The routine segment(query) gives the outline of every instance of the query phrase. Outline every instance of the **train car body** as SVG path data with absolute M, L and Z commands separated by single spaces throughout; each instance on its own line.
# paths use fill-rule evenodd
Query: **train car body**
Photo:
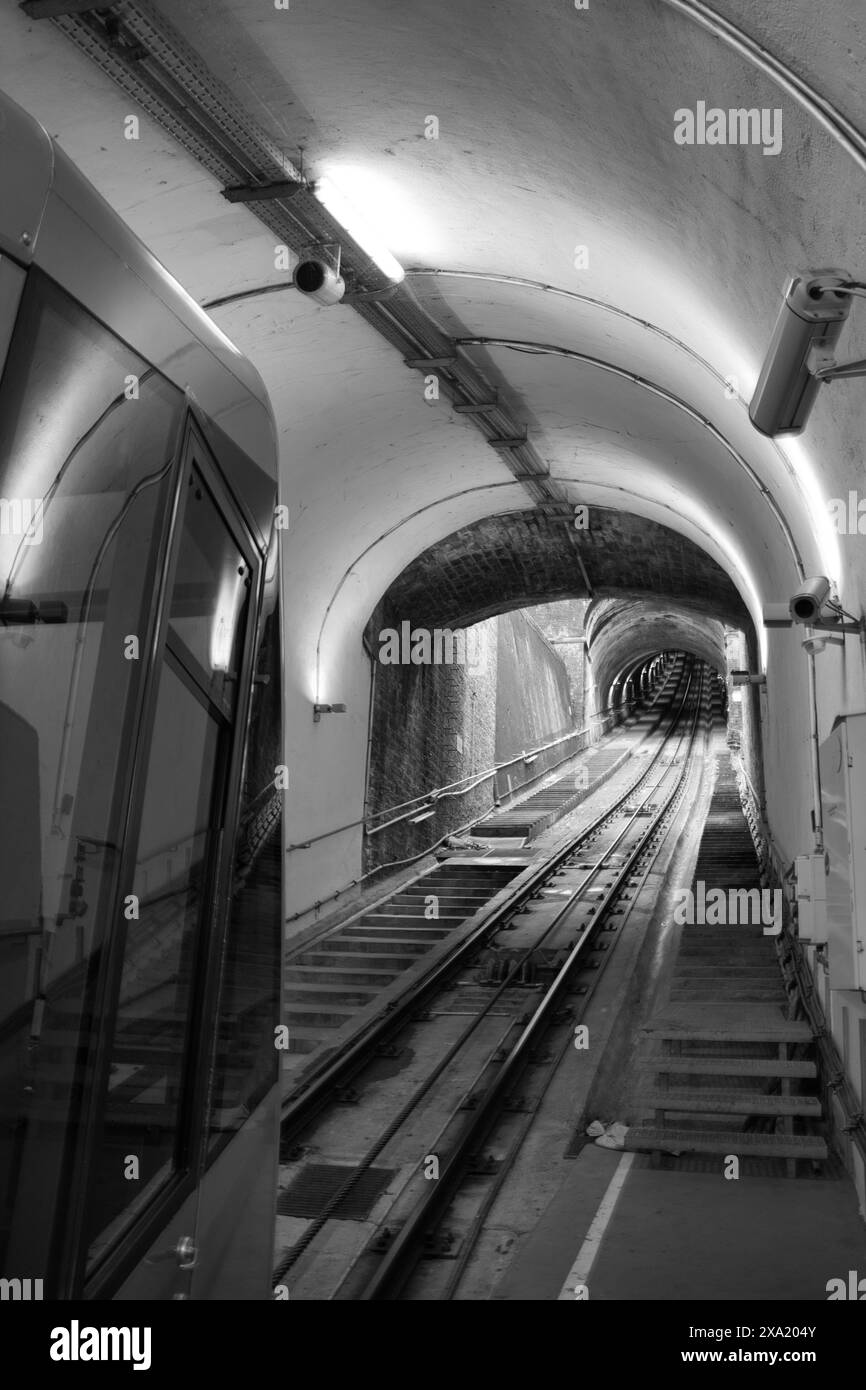
M 279 982 L 281 970 L 280 612 L 275 513 L 278 464 L 272 411 L 258 374 L 99 196 L 37 123 L 0 94 L 0 802 L 0 1276 L 42 1282 L 44 1298 L 269 1298 L 277 1163 Z

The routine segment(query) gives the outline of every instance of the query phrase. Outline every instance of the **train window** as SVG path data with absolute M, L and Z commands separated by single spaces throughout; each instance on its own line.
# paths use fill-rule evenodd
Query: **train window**
M 214 1154 L 225 1136 L 237 1130 L 278 1078 L 278 1053 L 274 1045 L 274 1028 L 278 1021 L 278 985 L 281 944 L 282 792 L 275 790 L 274 770 L 281 760 L 280 616 L 275 603 L 263 624 L 248 737 L 240 822 L 235 849 L 227 940 L 223 963 L 217 1033 L 217 1049 L 210 1119 L 210 1148 Z
M 250 564 L 196 461 L 198 447 L 193 437 L 166 610 L 167 622 L 137 836 L 135 860 L 123 892 L 132 907 L 124 925 L 121 969 L 101 1124 L 91 1163 L 86 1223 L 91 1268 L 171 1182 L 191 1170 L 201 1123 L 200 1085 L 212 1041 L 206 1019 L 217 871 L 216 852 L 234 736 L 234 716 L 245 641 L 251 579 Z
M 177 1162 L 184 1074 L 191 1025 L 199 922 L 206 904 L 207 862 L 217 769 L 219 724 L 168 658 L 162 666 L 132 889 L 138 903 L 127 929 L 101 1140 L 97 1148 L 88 1218 L 92 1260 L 173 1176 Z
M 249 593 L 249 569 L 198 469 L 193 467 L 188 481 L 184 528 L 169 609 L 169 635 L 182 660 L 210 696 L 230 714 L 237 686 L 239 649 L 242 644 L 243 626 L 239 619 Z
M 0 383 L 0 496 L 7 505 L 0 530 L 0 1101 L 0 1264 L 15 1274 L 52 1279 L 49 1254 L 57 1216 L 66 1210 L 64 1155 L 78 1131 L 99 971 L 117 889 L 122 812 L 148 640 L 162 526 L 184 407 L 183 396 L 38 271 L 30 269 Z

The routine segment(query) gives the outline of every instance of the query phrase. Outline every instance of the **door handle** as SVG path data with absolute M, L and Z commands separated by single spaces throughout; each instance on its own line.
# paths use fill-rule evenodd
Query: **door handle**
M 184 1236 L 179 1238 L 175 1246 L 148 1257 L 145 1263 L 155 1263 L 174 1259 L 180 1269 L 185 1270 L 193 1268 L 197 1257 L 197 1251 L 193 1237 L 189 1236 Z

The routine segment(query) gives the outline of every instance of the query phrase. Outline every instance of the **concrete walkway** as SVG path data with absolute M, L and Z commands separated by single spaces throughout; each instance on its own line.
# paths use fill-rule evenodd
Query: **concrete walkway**
M 826 1301 L 828 1280 L 848 1277 L 849 1269 L 866 1278 L 866 1226 L 859 1215 L 853 1186 L 847 1177 L 814 1179 L 744 1178 L 728 1181 L 720 1173 L 654 1170 L 647 1156 L 610 1151 L 589 1143 L 581 1152 L 567 1179 L 493 1293 L 494 1301 L 575 1299 L 575 1284 L 584 1283 L 591 1300 L 767 1300 Z M 616 1176 L 625 1177 L 611 1210 L 605 1199 Z

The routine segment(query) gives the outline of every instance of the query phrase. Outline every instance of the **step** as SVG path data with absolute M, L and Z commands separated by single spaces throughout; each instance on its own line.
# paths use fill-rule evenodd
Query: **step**
M 711 983 L 715 980 L 739 983 L 751 981 L 765 983 L 777 982 L 782 986 L 784 976 L 775 964 L 757 961 L 744 961 L 728 958 L 724 960 L 702 961 L 690 960 L 679 962 L 676 966 L 672 978 L 674 982 L 701 984 Z
M 733 939 L 752 941 L 770 940 L 770 936 L 764 938 L 764 926 L 771 926 L 771 923 L 743 923 L 722 924 L 684 924 L 681 937 L 681 943 L 693 941 L 703 941 L 722 942 Z
M 742 950 L 755 954 L 759 952 L 765 955 L 768 960 L 774 961 L 778 960 L 773 937 L 764 937 L 761 933 L 745 935 L 741 929 L 715 935 L 699 935 L 695 933 L 689 936 L 682 935 L 679 951 L 727 951 L 731 952 Z
M 763 1020 L 735 1019 L 733 1009 L 731 1018 L 714 1020 L 708 1017 L 703 1023 L 687 1021 L 666 1022 L 662 1021 L 648 1023 L 642 1030 L 646 1034 L 668 1041 L 709 1041 L 797 1043 L 812 1043 L 812 1030 L 807 1022 L 767 1019 Z
M 349 990 L 336 984 L 323 983 L 319 984 L 306 983 L 302 985 L 288 985 L 283 992 L 283 999 L 291 1005 L 306 1002 L 313 1004 L 324 1003 L 328 1004 L 345 1005 L 351 1012 L 365 1006 L 379 993 L 375 988 L 366 990 L 360 989 Z
M 769 934 L 765 935 L 762 927 L 748 929 L 735 927 L 716 930 L 708 928 L 684 927 L 680 936 L 679 950 L 700 948 L 707 949 L 727 949 L 735 946 L 752 950 L 762 950 L 775 957 L 775 937 Z
M 668 1152 L 717 1154 L 744 1157 L 794 1158 L 818 1160 L 826 1160 L 828 1156 L 825 1141 L 817 1136 L 743 1133 L 739 1131 L 693 1131 L 663 1127 L 636 1126 L 629 1128 L 624 1140 L 624 1150 L 634 1152 Z
M 447 926 L 437 926 L 436 922 L 443 919 L 431 919 L 424 924 L 406 923 L 400 926 L 387 926 L 368 921 L 358 927 L 342 928 L 336 936 L 336 940 L 343 941 L 358 939 L 368 939 L 372 936 L 379 940 L 428 940 L 434 942 L 442 939 L 449 935 L 452 929 Z
M 456 860 L 446 868 L 434 871 L 403 886 L 400 891 L 412 891 L 425 890 L 430 884 L 436 884 L 459 891 L 496 891 L 520 872 L 514 865 L 492 867 L 497 861 L 488 858 L 484 861 L 491 866 L 487 871 L 472 867 L 459 868 Z
M 352 936 L 337 934 L 317 944 L 317 950 L 321 952 L 346 954 L 351 953 L 363 954 L 376 952 L 383 953 L 393 952 L 400 955 L 422 954 L 430 949 L 431 943 L 422 940 L 405 930 L 395 937 L 386 937 L 378 935 L 371 931 Z
M 426 899 L 431 896 L 437 897 L 440 903 L 446 903 L 453 909 L 464 907 L 475 909 L 489 900 L 491 895 L 485 890 L 474 893 L 459 892 L 443 887 L 433 889 L 428 889 L 423 892 L 398 894 L 380 905 L 381 910 L 392 910 L 407 905 L 415 906 L 420 904 L 423 908 L 426 904 Z
M 785 1002 L 786 995 L 781 983 L 775 982 L 766 984 L 754 983 L 750 984 L 743 981 L 732 981 L 726 987 L 724 982 L 697 984 L 693 982 L 685 982 L 678 986 L 675 982 L 670 993 L 670 1000 L 677 1003 L 700 1002 L 767 1002 Z
M 677 966 L 681 959 L 685 964 L 705 960 L 710 965 L 717 960 L 730 960 L 732 965 L 764 965 L 778 958 L 772 948 L 768 949 L 759 941 L 690 941 L 680 946 L 677 956 Z
M 287 986 L 321 983 L 332 984 L 343 984 L 351 986 L 370 986 L 381 989 L 390 985 L 401 971 L 383 972 L 373 972 L 365 970 L 341 970 L 324 967 L 298 966 L 293 960 L 285 973 L 285 981 Z
M 450 908 L 447 904 L 440 904 L 437 917 L 431 916 L 422 901 L 415 908 L 403 906 L 392 911 L 383 910 L 366 913 L 359 919 L 361 923 L 380 924 L 384 925 L 405 922 L 407 926 L 412 926 L 415 922 L 448 921 L 456 924 L 465 920 L 467 916 L 475 915 L 472 911 L 468 912 L 461 909 Z
M 308 1055 L 321 1047 L 326 1040 L 326 1033 L 322 1031 L 297 1028 L 290 1026 L 289 1030 L 288 1047 L 282 1058 L 283 1066 L 287 1065 L 287 1059 L 291 1054 L 302 1055 Z
M 376 954 L 372 951 L 340 951 L 330 948 L 328 952 L 306 952 L 294 959 L 293 964 L 300 964 L 305 966 L 355 970 L 366 969 L 377 971 L 386 970 L 392 972 L 392 979 L 418 963 L 419 956 L 407 954 Z
M 311 999 L 309 1008 L 301 1004 L 294 1004 L 285 1011 L 285 1020 L 288 1026 L 290 1041 L 294 1028 L 304 1031 L 313 1028 L 337 1029 L 341 1027 L 356 1015 L 357 1009 L 350 1006 L 340 1007 L 325 1004 L 318 1008 Z
M 693 1054 L 688 1056 L 666 1057 L 654 1060 L 651 1067 L 660 1074 L 682 1074 L 716 1076 L 759 1076 L 789 1078 L 817 1078 L 817 1068 L 814 1062 L 806 1060 L 785 1061 L 775 1058 L 702 1057 Z
M 671 1088 L 657 1088 L 643 1092 L 636 1097 L 636 1104 L 654 1109 L 677 1113 L 702 1113 L 728 1115 L 789 1115 L 808 1116 L 816 1120 L 821 1118 L 821 1103 L 817 1097 L 767 1095 L 760 1091 L 698 1090 Z

